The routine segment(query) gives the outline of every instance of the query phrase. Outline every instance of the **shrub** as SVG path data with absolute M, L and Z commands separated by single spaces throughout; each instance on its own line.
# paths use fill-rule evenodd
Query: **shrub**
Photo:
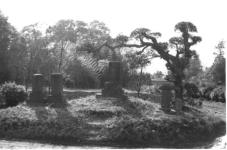
M 187 83 L 184 85 L 185 91 L 185 96 L 195 98 L 199 98 L 201 95 L 200 91 L 196 85 L 192 83 Z
M 0 89 L 0 92 L 2 96 L 5 101 L 5 105 L 8 107 L 9 106 L 15 106 L 19 104 L 21 102 L 25 101 L 27 97 L 27 94 L 25 90 L 25 87 L 21 85 L 18 85 L 13 82 L 10 82 L 3 84 Z
M 215 88 L 211 91 L 210 96 L 211 100 L 218 102 L 225 102 L 225 88 L 221 86 Z
M 211 93 L 214 88 L 213 86 L 210 86 L 202 90 L 202 96 L 205 98 L 209 100 L 211 99 L 210 95 Z
M 158 145 L 174 147 L 177 146 L 185 147 L 188 143 L 190 145 L 199 141 L 206 141 L 216 137 L 224 134 L 225 126 L 225 122 L 219 119 L 213 118 L 209 119 L 205 117 L 198 117 L 194 118 L 187 118 L 169 119 L 155 120 L 144 118 L 139 120 L 135 120 L 124 118 L 120 120 L 110 129 L 109 138 L 114 142 L 121 144 L 128 144 L 133 145 L 142 144 L 143 146 L 148 145 Z
M 65 80 L 64 78 L 64 83 L 65 87 L 69 88 L 73 88 L 74 86 L 74 81 L 72 79 L 68 78 L 66 78 Z
M 75 143 L 75 140 L 82 139 L 83 137 L 82 135 L 84 131 L 80 128 L 80 124 L 78 123 L 77 119 L 73 119 L 68 122 L 57 120 L 48 119 L 46 120 L 30 120 L 22 118 L 13 117 L 11 118 L 0 118 L 0 137 L 3 138 L 10 138 L 29 139 L 52 140 L 54 141 L 59 140 L 65 142 L 62 140 L 70 141 L 68 140 L 73 140 Z

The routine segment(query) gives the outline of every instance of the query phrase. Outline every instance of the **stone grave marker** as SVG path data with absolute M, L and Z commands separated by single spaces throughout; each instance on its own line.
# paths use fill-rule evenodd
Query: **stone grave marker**
M 112 61 L 110 62 L 109 63 L 109 74 L 108 72 L 109 77 L 109 81 L 115 83 L 117 85 L 121 84 L 120 83 L 120 78 L 121 74 L 120 73 L 121 65 L 119 61 Z
M 51 90 L 51 94 L 48 98 L 48 101 L 54 103 L 62 103 L 63 101 L 63 83 L 62 74 L 60 73 L 52 73 L 51 75 L 50 84 Z
M 30 102 L 35 103 L 43 103 L 44 101 L 44 78 L 42 74 L 34 74 L 32 78 L 32 91 L 30 95 Z
M 171 110 L 170 107 L 171 101 L 173 96 L 172 94 L 173 86 L 170 84 L 166 83 L 164 84 L 160 87 L 161 93 L 161 107 L 164 112 L 169 112 Z
M 63 83 L 62 74 L 58 73 L 55 73 L 51 74 L 51 80 L 50 85 L 51 83 L 51 95 L 54 96 L 62 96 L 63 92 Z
M 121 68 L 121 65 L 119 61 L 112 61 L 110 62 L 109 62 L 108 81 L 104 83 L 104 89 L 102 90 L 102 94 L 101 96 L 106 97 L 123 98 L 121 97 L 125 95 L 124 94 L 123 90 L 121 86 L 120 78 L 121 76 L 120 72 Z

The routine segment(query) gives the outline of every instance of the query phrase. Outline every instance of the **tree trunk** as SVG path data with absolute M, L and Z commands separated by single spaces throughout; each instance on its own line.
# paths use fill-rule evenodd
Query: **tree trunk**
M 183 88 L 182 84 L 179 83 L 174 85 L 176 86 L 175 92 L 176 94 L 175 93 L 176 98 L 182 99 L 183 101 Z
M 60 56 L 59 69 L 58 67 L 59 74 L 61 72 L 62 60 L 63 54 L 63 50 L 64 50 L 62 46 Z
M 137 96 L 140 97 L 141 85 L 142 75 L 143 71 L 142 73 L 143 69 L 143 67 L 141 67 L 140 73 L 138 81 L 137 92 Z
M 183 107 L 184 103 L 183 96 L 183 85 L 182 78 L 178 76 L 175 80 L 175 84 L 174 82 L 175 86 L 175 99 L 180 99 L 182 103 L 182 107 Z M 182 108 L 180 109 L 182 110 Z

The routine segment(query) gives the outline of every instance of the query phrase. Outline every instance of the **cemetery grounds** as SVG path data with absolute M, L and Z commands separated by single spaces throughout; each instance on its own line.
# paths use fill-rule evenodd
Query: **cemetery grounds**
M 160 104 L 149 99 L 145 100 L 131 96 L 135 92 L 126 90 L 125 91 L 129 97 L 123 100 L 115 98 L 96 98 L 95 94 L 101 90 L 64 90 L 64 97 L 67 101 L 67 105 L 56 107 L 50 105 L 29 105 L 25 103 L 18 105 L 18 106 L 0 110 L 0 117 L 2 124 L 0 131 L 2 139 L 11 140 L 40 141 L 38 142 L 57 144 L 71 146 L 75 145 L 80 146 L 108 146 L 122 148 L 128 148 L 137 147 L 142 148 L 146 147 L 186 148 L 192 148 L 205 146 L 209 147 L 215 138 L 225 134 L 225 107 L 224 103 L 206 102 L 205 101 L 202 108 L 191 108 L 180 115 L 172 114 L 165 114 L 160 108 Z

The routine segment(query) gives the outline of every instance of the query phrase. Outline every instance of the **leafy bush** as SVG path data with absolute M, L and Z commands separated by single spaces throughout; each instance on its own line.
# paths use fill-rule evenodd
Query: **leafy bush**
M 225 88 L 221 86 L 215 88 L 211 91 L 210 96 L 211 100 L 218 102 L 225 102 L 226 101 L 225 98 Z
M 191 83 L 186 83 L 184 86 L 185 90 L 185 94 L 187 97 L 198 98 L 201 96 L 200 90 L 198 88 L 195 84 Z
M 145 118 L 139 120 L 128 118 L 123 118 L 116 123 L 110 130 L 110 134 L 109 138 L 114 142 L 121 144 L 128 144 L 132 146 L 132 142 L 135 145 L 142 144 L 143 146 L 148 145 L 162 145 L 162 147 L 174 145 L 175 146 L 180 146 L 185 147 L 183 144 L 192 143 L 200 141 L 204 141 L 209 140 L 209 138 L 220 136 L 219 134 L 224 134 L 221 132 L 217 132 L 217 128 L 224 131 L 225 127 L 225 122 L 221 120 L 216 120 L 212 118 L 200 118 L 196 117 L 197 118 L 184 119 L 186 118 L 156 120 L 148 119 Z
M 37 107 L 30 107 L 25 104 L 20 104 L 15 107 L 11 107 L 4 109 L 0 109 L 0 138 L 13 139 L 29 139 L 49 141 L 58 142 L 56 143 L 63 142 L 76 142 L 76 140 L 84 138 L 85 133 L 83 128 L 85 125 L 84 121 L 80 117 L 76 117 L 72 116 L 69 112 L 64 109 L 60 108 L 44 107 L 43 106 Z
M 15 84 L 15 82 L 9 82 L 4 84 L 3 84 L 0 89 L 0 92 L 5 102 L 5 104 L 7 107 L 10 106 L 15 106 L 19 104 L 21 102 L 25 101 L 27 97 L 27 92 L 26 94 L 25 88 L 24 86 Z
M 212 91 L 214 88 L 214 86 L 207 86 L 209 87 L 202 88 L 200 89 L 202 96 L 203 97 L 207 99 L 207 100 L 211 100 L 211 99 L 210 95 Z
M 80 127 L 78 121 L 75 119 L 68 122 L 57 120 L 48 119 L 46 120 L 31 120 L 13 117 L 11 118 L 0 118 L 0 137 L 3 138 L 13 138 L 32 139 L 36 139 L 57 140 L 74 140 L 83 139 L 82 135 L 83 131 Z

